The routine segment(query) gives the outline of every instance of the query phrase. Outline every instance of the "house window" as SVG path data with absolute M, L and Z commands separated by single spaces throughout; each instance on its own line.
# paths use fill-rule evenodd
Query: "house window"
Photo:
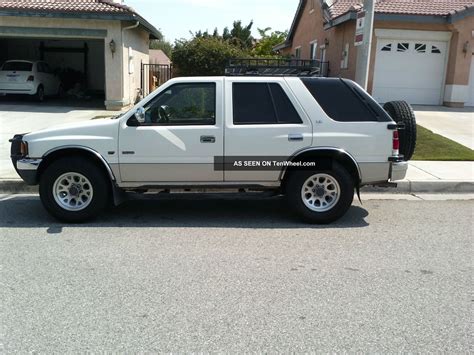
M 409 47 L 409 43 L 398 43 L 397 48 L 397 52 L 404 52 L 408 51 Z
M 297 47 L 295 50 L 295 57 L 296 59 L 300 59 L 301 57 L 301 47 Z
M 317 41 L 313 41 L 315 42 L 311 42 L 310 47 L 310 59 L 314 60 L 317 59 Z
M 426 51 L 426 44 L 424 44 L 416 43 L 415 46 L 415 51 L 418 53 L 425 53 Z
M 436 54 L 440 54 L 441 52 L 439 48 L 433 45 L 431 49 L 431 53 Z
M 344 49 L 342 53 L 341 68 L 342 69 L 346 69 L 348 68 L 349 60 L 349 43 L 346 43 L 344 47 Z
M 390 43 L 382 47 L 381 51 L 389 51 L 389 53 L 392 49 L 392 44 Z

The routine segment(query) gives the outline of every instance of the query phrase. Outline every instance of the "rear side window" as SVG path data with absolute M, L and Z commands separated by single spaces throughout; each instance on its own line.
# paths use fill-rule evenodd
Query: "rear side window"
M 293 105 L 280 85 L 276 83 L 233 83 L 233 121 L 235 125 L 258 124 L 297 124 L 302 123 L 302 121 Z
M 3 65 L 2 70 L 3 71 L 31 71 L 32 69 L 32 63 L 24 62 L 7 62 Z
M 378 104 L 368 95 L 361 90 L 357 86 L 349 84 L 340 79 L 334 78 L 335 79 L 327 78 L 322 79 L 314 78 L 305 78 L 301 79 L 307 88 L 328 116 L 336 121 L 347 122 L 370 121 L 386 121 L 385 115 L 378 106 Z

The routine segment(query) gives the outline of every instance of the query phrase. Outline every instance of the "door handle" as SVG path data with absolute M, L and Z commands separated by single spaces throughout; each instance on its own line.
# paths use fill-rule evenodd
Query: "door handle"
M 200 142 L 203 143 L 214 143 L 216 142 L 216 138 L 213 136 L 201 136 L 200 138 Z
M 302 134 L 289 134 L 288 137 L 288 141 L 303 141 L 304 138 Z

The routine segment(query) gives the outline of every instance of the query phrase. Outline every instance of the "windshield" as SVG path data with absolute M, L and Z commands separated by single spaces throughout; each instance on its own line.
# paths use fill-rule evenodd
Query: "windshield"
M 7 62 L 3 65 L 2 70 L 3 71 L 31 71 L 32 69 L 33 64 L 28 62 Z

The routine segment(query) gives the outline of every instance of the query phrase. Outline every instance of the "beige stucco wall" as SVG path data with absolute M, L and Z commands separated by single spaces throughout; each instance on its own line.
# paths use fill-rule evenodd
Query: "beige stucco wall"
M 448 63 L 448 70 L 446 80 L 446 84 L 468 85 L 471 61 L 474 45 L 474 40 L 472 34 L 474 30 L 474 17 L 467 17 L 459 21 L 455 22 L 452 26 L 453 35 L 451 41 Z M 463 48 L 467 42 L 467 51 L 464 53 Z
M 137 90 L 140 86 L 140 62 L 148 63 L 148 33 L 140 28 L 122 31 L 122 27 L 133 25 L 133 22 L 123 22 L 116 20 L 100 20 L 51 18 L 12 16 L 2 16 L 0 19 L 0 26 L 53 28 L 70 29 L 104 30 L 107 31 L 106 37 L 75 36 L 74 39 L 97 38 L 103 40 L 105 65 L 105 89 L 106 99 L 105 104 L 108 109 L 118 109 L 133 104 Z M 129 45 L 133 48 L 134 73 L 129 75 L 128 56 L 128 49 Z M 116 52 L 112 54 L 109 44 L 113 39 L 116 44 Z M 29 39 L 34 36 L 28 35 Z M 63 34 L 60 38 L 65 38 Z
M 134 104 L 139 92 L 141 76 L 141 63 L 147 64 L 149 60 L 149 33 L 139 28 L 127 29 L 128 23 L 123 23 L 124 28 L 122 32 L 123 46 L 123 61 L 124 65 L 123 68 L 124 86 L 123 84 L 124 92 L 124 100 L 130 104 Z M 130 67 L 129 48 L 131 48 L 132 58 L 132 68 Z M 129 70 L 132 69 L 132 74 Z

